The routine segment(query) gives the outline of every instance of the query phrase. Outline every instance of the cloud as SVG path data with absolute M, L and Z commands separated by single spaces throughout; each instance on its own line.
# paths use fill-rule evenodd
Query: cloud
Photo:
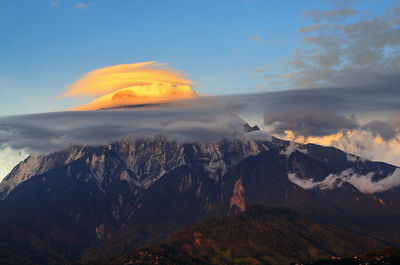
M 251 37 L 251 40 L 255 42 L 262 42 L 263 40 L 262 36 L 258 35 L 255 35 Z
M 385 162 L 400 166 L 400 114 L 400 91 L 397 85 L 388 80 L 388 82 L 383 82 L 379 85 L 372 84 L 359 87 L 343 86 L 324 88 L 301 89 L 244 95 L 228 96 L 222 97 L 227 102 L 241 103 L 243 108 L 235 111 L 246 120 L 263 126 L 265 116 L 269 125 L 265 125 L 263 129 L 280 138 L 301 143 L 313 143 L 328 146 L 333 146 L 366 159 Z M 397 132 L 391 139 L 389 132 L 380 132 L 379 126 L 372 127 L 370 122 L 377 120 L 387 124 Z
M 306 89 L 255 94 L 209 97 L 196 97 L 192 99 L 156 106 L 146 106 L 142 108 L 100 111 L 64 112 L 5 117 L 0 118 L 0 145 L 5 144 L 17 150 L 26 149 L 31 152 L 61 148 L 71 143 L 94 144 L 112 141 L 131 135 L 165 133 L 169 135 L 182 135 L 190 139 L 189 127 L 198 136 L 202 126 L 209 131 L 212 139 L 215 135 L 230 135 L 241 128 L 234 121 L 236 115 L 249 122 L 261 126 L 264 119 L 273 126 L 263 128 L 280 137 L 290 140 L 286 132 L 292 130 L 297 142 L 301 142 L 301 135 L 309 137 L 303 141 L 311 141 L 326 145 L 333 145 L 345 150 L 365 157 L 367 150 L 373 155 L 368 157 L 392 162 L 397 156 L 395 137 L 392 142 L 373 135 L 367 128 L 363 129 L 351 115 L 361 116 L 365 113 L 374 114 L 374 121 L 378 118 L 392 124 L 400 124 L 396 116 L 388 115 L 400 111 L 400 90 L 390 86 L 384 87 L 372 86 L 361 88 L 344 87 L 321 89 Z M 207 123 L 214 123 L 213 127 L 219 125 L 223 128 L 219 131 L 210 127 Z M 342 133 L 343 129 L 352 133 Z M 183 124 L 188 128 L 184 130 Z M 364 123 L 371 122 L 367 119 Z
M 297 143 L 293 141 L 290 141 L 289 145 L 284 149 L 280 151 L 279 155 L 285 155 L 288 159 L 291 155 L 291 154 L 297 151 L 301 152 L 307 155 L 308 151 L 309 150 L 301 148 L 300 144 Z
M 302 47 L 295 49 L 290 59 L 285 62 L 282 70 L 285 74 L 271 73 L 273 77 L 269 84 L 286 88 L 342 86 L 360 86 L 374 84 L 378 86 L 390 82 L 399 82 L 400 64 L 400 5 L 398 1 L 387 4 L 386 10 L 378 15 L 374 15 L 356 10 L 348 4 L 340 4 L 335 9 L 327 11 L 307 11 L 304 16 L 312 19 L 316 23 L 297 29 L 303 36 Z
M 207 109 L 193 109 L 184 107 L 180 108 L 160 107 L 162 108 L 99 111 L 67 112 L 48 113 L 0 118 L 0 147 L 4 148 L 8 147 L 14 150 L 25 150 L 30 153 L 37 152 L 45 152 L 66 147 L 71 144 L 93 145 L 104 144 L 131 136 L 153 136 L 162 134 L 174 140 L 183 141 L 212 141 L 236 136 L 241 137 L 244 133 L 244 121 L 237 116 L 221 108 Z
M 359 127 L 358 123 L 354 117 L 347 117 L 336 114 L 326 110 L 292 110 L 294 111 L 276 112 L 266 112 L 264 115 L 264 124 L 272 126 L 272 132 L 275 133 L 282 134 L 286 131 L 289 130 L 295 133 L 295 135 L 301 135 L 306 137 L 311 136 L 321 136 L 338 132 L 344 129 L 353 129 Z
M 50 3 L 50 7 L 56 7 L 57 6 L 59 2 L 57 1 L 51 1 Z
M 174 139 L 186 141 L 193 140 L 216 140 L 226 137 L 241 137 L 245 139 L 267 139 L 270 132 L 280 138 L 301 143 L 309 142 L 336 147 L 345 151 L 365 158 L 383 161 L 398 165 L 400 160 L 400 143 L 399 130 L 392 139 L 384 138 L 377 132 L 372 133 L 375 127 L 365 125 L 375 120 L 383 121 L 395 128 L 400 125 L 400 117 L 395 114 L 400 112 L 400 90 L 390 82 L 377 86 L 373 85 L 360 87 L 333 87 L 321 89 L 302 89 L 264 93 L 205 97 L 201 97 L 165 104 L 144 106 L 140 108 L 97 111 L 63 112 L 4 117 L 0 117 L 0 148 L 8 147 L 15 151 L 22 150 L 26 153 L 47 152 L 63 148 L 71 144 L 95 145 L 107 143 L 135 135 L 141 136 L 163 134 Z M 269 125 L 264 127 L 265 132 L 254 132 L 242 135 L 244 119 L 253 125 L 263 126 L 264 114 Z
M 262 115 L 270 113 L 283 112 L 294 112 L 298 110 L 302 110 L 317 111 L 321 110 L 328 111 L 340 116 L 344 116 L 349 118 L 352 114 L 359 116 L 368 113 L 369 116 L 374 116 L 380 119 L 386 119 L 390 115 L 400 111 L 400 89 L 397 88 L 400 81 L 400 76 L 398 83 L 392 83 L 395 81 L 389 79 L 379 85 L 372 84 L 361 86 L 338 86 L 334 87 L 302 89 L 279 91 L 263 93 L 226 96 L 218 98 L 247 106 L 242 110 L 249 115 L 253 114 Z M 368 122 L 363 120 L 363 123 Z
M 329 29 L 332 25 L 333 24 L 312 24 L 307 26 L 298 28 L 297 30 L 299 33 L 306 34 L 317 31 L 325 30 Z
M 146 62 L 142 63 L 116 65 L 94 70 L 86 74 L 73 84 L 68 87 L 68 90 L 60 97 L 84 97 L 89 98 L 98 97 L 86 105 L 74 108 L 74 110 L 92 110 L 115 107 L 117 106 L 156 103 L 192 98 L 196 95 L 190 87 L 191 82 L 183 77 L 180 73 L 165 68 L 164 65 L 156 62 Z
M 78 4 L 77 2 L 74 6 L 74 8 L 83 11 L 81 10 L 86 10 L 88 7 L 88 5 L 84 3 L 80 2 Z
M 218 141 L 224 139 L 259 140 L 271 140 L 270 135 L 265 132 L 257 132 L 246 133 L 244 129 L 245 121 L 233 113 L 229 107 L 201 102 L 187 102 L 181 104 L 133 109 L 94 111 L 73 111 L 49 113 L 4 117 L 0 117 L 0 174 L 0 178 L 5 176 L 14 166 L 28 155 L 35 153 L 46 153 L 65 148 L 71 145 L 99 145 L 108 144 L 115 141 L 132 137 L 154 137 L 161 134 L 171 140 L 175 140 L 179 142 Z
M 3 147 L 5 148 L 0 148 L 0 180 L 9 173 L 10 173 L 14 166 L 24 159 L 30 155 L 24 150 L 14 150 L 9 147 Z
M 253 74 L 261 74 L 266 72 L 270 67 L 270 65 L 266 64 L 258 67 L 249 67 L 244 70 L 248 71 Z
M 379 136 L 383 138 L 383 139 L 387 141 L 392 139 L 396 137 L 398 134 L 400 130 L 400 115 L 398 114 L 393 114 L 389 116 L 387 120 L 383 121 L 384 120 L 375 120 L 371 121 L 363 126 L 363 129 L 369 131 L 375 136 Z
M 384 140 L 381 136 L 375 135 L 369 131 L 364 130 L 360 128 L 355 130 L 341 131 L 335 134 L 321 136 L 319 137 L 311 137 L 295 136 L 293 132 L 287 130 L 284 135 L 277 136 L 286 140 L 295 141 L 299 143 L 312 143 L 327 146 L 332 146 L 349 153 L 357 155 L 362 159 L 367 159 L 377 161 L 383 161 L 395 165 L 400 166 L 400 134 L 389 140 Z M 355 157 L 348 157 L 349 161 L 356 159 Z
M 206 100 L 211 104 L 219 105 L 238 104 L 243 108 L 234 110 L 239 116 L 253 124 L 263 125 L 265 116 L 269 125 L 265 125 L 263 129 L 279 138 L 300 143 L 313 143 L 328 146 L 333 146 L 366 159 L 385 162 L 400 166 L 400 114 L 400 92 L 398 85 L 389 80 L 378 85 L 372 84 L 360 87 L 343 86 L 324 88 L 301 89 L 253 94 L 218 97 Z M 375 120 L 378 120 L 388 124 L 396 130 L 396 135 L 390 139 L 386 136 L 382 137 L 378 131 L 372 132 L 373 128 L 367 124 Z
M 383 139 L 388 140 L 394 138 L 397 134 L 396 128 L 388 123 L 388 122 L 380 120 L 374 120 L 362 126 L 364 127 L 362 128 L 369 131 L 375 136 L 380 135 Z
M 333 174 L 328 175 L 324 180 L 315 182 L 313 179 L 302 179 L 298 178 L 296 174 L 292 173 L 288 174 L 288 179 L 292 182 L 301 187 L 305 189 L 311 189 L 318 188 L 322 190 L 338 188 L 342 186 L 346 183 L 349 183 L 363 193 L 367 193 L 368 194 L 381 192 L 400 186 L 400 168 L 395 169 L 392 173 L 385 177 L 377 181 L 373 181 L 374 175 L 373 171 L 365 175 L 359 175 L 355 173 L 354 169 L 350 168 L 340 173 L 339 175 Z
M 315 22 L 325 21 L 324 20 L 332 22 L 333 21 L 340 21 L 347 18 L 351 17 L 357 14 L 358 12 L 357 10 L 351 7 L 347 6 L 338 9 L 326 11 L 318 11 L 314 10 L 306 11 L 304 14 L 305 18 L 306 17 L 312 18 Z

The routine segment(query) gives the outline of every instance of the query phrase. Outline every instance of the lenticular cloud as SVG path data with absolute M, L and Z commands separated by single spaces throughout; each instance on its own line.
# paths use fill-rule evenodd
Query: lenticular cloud
M 111 66 L 94 70 L 86 74 L 73 84 L 69 86 L 67 91 L 60 97 L 78 97 L 95 98 L 87 104 L 73 108 L 73 110 L 94 110 L 129 105 L 150 104 L 168 102 L 185 99 L 192 98 L 196 95 L 191 88 L 191 82 L 183 77 L 181 74 L 173 70 L 167 69 L 163 65 L 156 62 L 142 62 L 144 63 L 124 64 Z

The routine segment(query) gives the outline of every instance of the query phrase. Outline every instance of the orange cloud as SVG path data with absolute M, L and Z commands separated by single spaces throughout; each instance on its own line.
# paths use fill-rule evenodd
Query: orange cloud
M 163 68 L 163 65 L 156 62 L 145 62 L 141 63 L 117 65 L 94 70 L 88 73 L 68 88 L 68 90 L 60 97 L 83 97 L 90 98 L 97 97 L 89 103 L 75 108 L 72 110 L 93 110 L 128 105 L 160 103 L 191 98 L 196 95 L 191 88 L 191 82 L 183 77 L 180 73 Z

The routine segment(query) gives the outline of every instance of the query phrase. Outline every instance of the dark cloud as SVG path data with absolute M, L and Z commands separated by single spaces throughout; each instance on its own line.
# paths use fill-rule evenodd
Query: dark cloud
M 239 137 L 244 136 L 244 121 L 225 107 L 216 106 L 211 108 L 208 104 L 206 108 L 200 109 L 196 107 L 190 109 L 183 106 L 173 108 L 169 107 L 145 109 L 115 110 L 79 112 L 62 112 L 6 117 L 0 118 L 0 148 L 9 147 L 15 150 L 25 149 L 29 152 L 43 152 L 65 147 L 71 144 L 78 144 L 89 145 L 106 144 L 116 140 L 134 136 L 153 136 L 162 134 L 174 140 L 185 141 L 214 141 L 222 138 Z
M 212 100 L 239 102 L 245 107 L 241 110 L 249 115 L 255 114 L 262 115 L 269 112 L 275 112 L 310 109 L 311 110 L 325 110 L 347 116 L 354 114 L 356 115 L 368 113 L 384 113 L 385 116 L 400 111 L 400 76 L 396 78 L 389 78 L 384 82 L 362 86 L 356 86 L 352 87 L 348 86 L 305 89 L 288 90 L 273 92 L 232 96 L 220 97 Z M 218 103 L 222 105 L 227 103 Z
M 398 134 L 400 130 L 400 115 L 398 114 L 392 114 L 385 120 L 375 120 L 371 121 L 363 126 L 362 128 L 365 130 L 370 131 L 373 135 L 377 136 L 377 135 L 381 136 L 384 140 L 388 141 L 396 137 Z
M 264 123 L 273 127 L 272 131 L 279 134 L 283 134 L 285 130 L 291 130 L 297 135 L 301 135 L 306 137 L 311 136 L 322 136 L 336 133 L 344 129 L 355 129 L 360 127 L 354 117 L 349 117 L 341 116 L 326 110 L 293 110 L 295 111 L 277 112 L 267 112 L 264 116 Z
M 366 130 L 380 135 L 385 139 L 396 136 L 400 125 L 400 115 L 394 115 L 400 111 L 400 89 L 398 86 L 400 79 L 395 81 L 396 78 L 388 78 L 386 82 L 382 82 L 378 85 L 373 83 L 369 85 L 355 87 L 338 87 L 303 89 L 281 91 L 265 93 L 233 96 L 226 98 L 233 102 L 241 102 L 246 106 L 239 113 L 245 118 L 263 114 L 263 120 L 267 125 L 271 125 L 275 133 L 281 133 L 285 130 L 292 130 L 305 136 L 320 136 L 324 134 L 329 134 L 337 132 L 341 130 L 354 129 L 358 128 L 362 130 Z M 384 124 L 388 123 L 389 127 L 385 129 L 375 126 L 377 122 L 369 123 L 378 119 Z M 360 127 L 354 117 L 359 117 L 360 124 L 365 126 Z M 394 129 L 396 133 L 392 135 Z
M 395 128 L 391 125 L 385 121 L 379 120 L 374 120 L 361 127 L 365 130 L 372 132 L 374 136 L 380 135 L 383 139 L 388 140 L 392 139 L 393 138 L 397 135 L 397 132 Z

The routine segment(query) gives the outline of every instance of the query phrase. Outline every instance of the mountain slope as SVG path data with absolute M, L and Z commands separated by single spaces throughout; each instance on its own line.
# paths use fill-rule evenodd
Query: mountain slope
M 95 260 L 94 264 L 151 264 L 162 261 L 162 264 L 289 264 L 293 262 L 306 262 L 334 256 L 346 256 L 358 254 L 362 252 L 383 246 L 382 242 L 343 229 L 316 221 L 295 211 L 284 208 L 268 208 L 261 206 L 254 206 L 236 216 L 220 217 L 209 220 L 170 237 L 159 246 L 146 249 L 133 250 L 120 258 L 108 260 Z

